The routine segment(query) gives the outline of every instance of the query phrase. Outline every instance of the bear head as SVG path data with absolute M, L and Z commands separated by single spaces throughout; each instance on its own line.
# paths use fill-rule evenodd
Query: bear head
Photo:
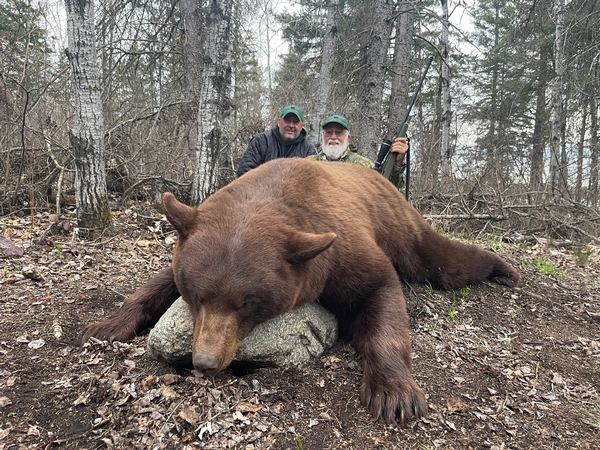
M 178 290 L 190 308 L 194 319 L 192 353 L 194 366 L 200 373 L 209 374 L 222 370 L 230 363 L 243 340 L 256 325 L 290 310 L 295 305 L 316 299 L 325 284 L 322 277 L 312 276 L 311 272 L 324 273 L 319 255 L 331 246 L 336 237 L 334 233 L 315 234 L 299 231 L 288 225 L 277 214 L 277 210 L 266 206 L 229 208 L 227 202 L 213 202 L 210 198 L 196 209 L 180 203 L 170 192 L 163 195 L 163 211 L 180 236 L 173 255 L 172 268 Z

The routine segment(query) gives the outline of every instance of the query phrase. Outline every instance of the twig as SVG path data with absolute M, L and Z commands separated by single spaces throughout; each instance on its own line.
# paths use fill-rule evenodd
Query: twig
M 600 239 L 588 233 L 582 229 L 574 225 L 567 224 L 565 223 L 561 223 L 561 225 L 574 230 L 595 241 L 600 243 Z
M 472 219 L 483 220 L 487 220 L 500 221 L 508 219 L 503 216 L 496 217 L 489 214 L 426 214 L 422 216 L 427 219 L 456 219 L 467 220 Z
M 46 135 L 42 129 L 42 135 L 46 144 L 47 149 L 48 153 L 56 166 L 60 171 L 58 182 L 56 198 L 56 214 L 60 217 L 61 212 L 60 211 L 60 199 L 62 191 L 62 184 L 64 171 L 64 167 L 59 164 L 52 151 L 51 146 L 50 139 Z

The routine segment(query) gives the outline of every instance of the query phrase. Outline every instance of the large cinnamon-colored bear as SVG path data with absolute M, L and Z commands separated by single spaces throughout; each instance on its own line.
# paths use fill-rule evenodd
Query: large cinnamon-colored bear
M 91 335 L 101 339 L 126 341 L 143 329 L 153 325 L 180 294 L 190 306 L 194 319 L 193 344 L 193 364 L 199 372 L 210 374 L 224 369 L 231 361 L 239 345 L 256 325 L 285 312 L 300 304 L 317 300 L 337 316 L 340 328 L 351 341 L 362 358 L 363 374 L 359 397 L 374 417 L 403 424 L 426 414 L 427 406 L 424 394 L 412 377 L 408 318 L 400 280 L 431 283 L 434 287 L 456 288 L 489 279 L 509 286 L 518 283 L 521 277 L 515 269 L 495 254 L 479 247 L 450 240 L 436 233 L 390 182 L 373 170 L 345 163 L 315 162 L 298 159 L 279 159 L 261 165 L 217 192 L 195 209 L 178 202 L 170 192 L 163 196 L 164 213 L 179 234 L 171 268 L 165 269 L 134 293 L 114 316 L 86 328 L 81 336 L 84 343 Z

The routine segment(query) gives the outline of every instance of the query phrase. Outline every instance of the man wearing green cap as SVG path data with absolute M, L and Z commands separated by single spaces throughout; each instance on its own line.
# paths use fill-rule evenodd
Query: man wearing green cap
M 322 144 L 322 148 L 316 155 L 310 156 L 306 159 L 313 160 L 322 160 L 348 162 L 369 168 L 373 168 L 374 164 L 371 160 L 361 155 L 349 151 L 350 134 L 349 129 L 349 122 L 344 116 L 338 115 L 334 115 L 327 118 L 323 123 Z M 397 138 L 392 145 L 391 151 L 397 154 L 395 168 L 390 177 L 390 181 L 396 185 L 401 190 L 404 184 L 404 179 L 402 175 L 405 169 L 404 160 L 405 155 L 408 150 L 408 144 L 405 138 Z
M 306 131 L 303 127 L 303 112 L 297 105 L 289 105 L 284 107 L 281 113 L 276 126 L 271 129 L 257 135 L 250 142 L 242 158 L 238 171 L 238 177 L 250 170 L 270 160 L 284 157 L 288 158 L 293 157 L 300 157 L 304 158 L 308 156 L 316 153 L 315 147 L 306 139 Z

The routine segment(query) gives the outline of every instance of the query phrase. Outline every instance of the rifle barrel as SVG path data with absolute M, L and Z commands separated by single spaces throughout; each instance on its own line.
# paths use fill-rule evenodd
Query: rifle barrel
M 416 89 L 414 93 L 411 101 L 407 110 L 404 120 L 403 120 L 399 129 L 395 136 L 396 137 L 400 136 L 402 129 L 404 125 L 408 120 L 410 116 L 411 111 L 415 103 L 430 66 L 433 60 L 433 56 L 430 56 L 427 64 L 423 73 L 422 74 Z

